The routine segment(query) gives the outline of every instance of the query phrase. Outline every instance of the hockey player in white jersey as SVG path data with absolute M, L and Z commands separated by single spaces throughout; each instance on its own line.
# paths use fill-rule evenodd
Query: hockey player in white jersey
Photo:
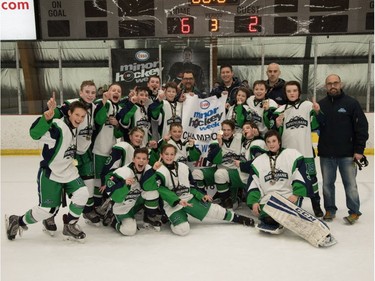
M 258 80 L 253 83 L 253 91 L 254 95 L 249 97 L 246 102 L 249 107 L 249 113 L 251 116 L 251 120 L 257 124 L 259 131 L 263 138 L 265 134 L 270 127 L 272 118 L 272 114 L 274 110 L 278 107 L 277 103 L 273 100 L 266 97 L 267 85 L 265 81 L 261 80 Z
M 306 197 L 308 187 L 311 183 L 307 177 L 305 164 L 303 160 L 303 156 L 295 149 L 281 148 L 281 138 L 277 131 L 273 130 L 269 130 L 264 137 L 269 151 L 255 158 L 251 166 L 251 175 L 253 179 L 249 187 L 247 202 L 252 211 L 260 220 L 256 228 L 263 232 L 274 234 L 279 234 L 283 232 L 284 226 L 308 241 L 313 245 L 317 247 L 326 247 L 337 243 L 331 235 L 328 227 L 312 215 L 300 208 L 303 197 Z
M 240 177 L 243 183 L 248 186 L 251 181 L 251 177 L 249 177 L 249 173 L 251 168 L 251 164 L 256 157 L 266 152 L 267 148 L 265 143 L 263 139 L 259 136 L 260 134 L 257 125 L 252 121 L 246 121 L 242 127 L 242 132 L 243 136 L 242 147 L 241 151 L 240 160 L 235 160 L 234 162 L 236 166 L 239 170 Z M 247 192 L 244 188 L 240 198 L 246 202 Z
M 320 206 L 320 200 L 316 168 L 314 158 L 315 157 L 313 149 L 311 134 L 312 131 L 318 129 L 319 125 L 316 119 L 316 114 L 313 108 L 312 102 L 308 101 L 301 101 L 301 87 L 299 82 L 295 81 L 288 81 L 285 85 L 286 104 L 282 105 L 274 112 L 275 126 L 282 138 L 283 147 L 288 148 L 293 148 L 299 151 L 304 156 L 304 160 L 306 167 L 306 171 L 308 174 L 312 183 L 312 189 L 308 191 L 308 197 L 310 197 L 315 216 L 319 217 L 323 217 L 323 212 Z
M 137 87 L 135 92 L 128 100 L 118 114 L 119 124 L 125 129 L 130 130 L 136 127 L 141 128 L 145 133 L 143 140 L 142 147 L 146 147 L 151 137 L 151 130 L 150 132 L 151 125 L 148 114 L 148 107 L 151 102 L 148 95 L 148 87 Z
M 173 82 L 168 82 L 165 86 L 165 91 L 159 91 L 158 98 L 154 100 L 152 104 L 148 107 L 148 112 L 150 119 L 158 122 L 158 133 L 161 138 L 168 134 L 170 130 L 170 125 L 173 123 L 182 123 L 182 102 L 177 100 L 177 84 Z
M 175 160 L 177 162 L 182 162 L 186 164 L 190 167 L 193 167 L 192 162 L 199 160 L 201 155 L 201 151 L 195 146 L 195 140 L 193 139 L 183 140 L 182 137 L 183 132 L 183 128 L 181 123 L 171 123 L 169 133 L 160 140 L 158 144 L 158 150 L 157 159 L 161 158 L 160 157 L 160 152 L 163 146 L 168 143 L 174 145 L 177 149 Z
M 148 193 L 153 192 L 158 193 L 154 175 L 154 171 L 150 165 L 148 165 L 148 148 L 135 148 L 133 161 L 127 165 L 117 169 L 106 176 L 106 188 L 105 190 L 114 203 L 113 208 L 114 219 L 111 224 L 117 231 L 126 236 L 132 236 L 136 234 L 137 228 L 137 222 L 135 218 L 136 213 L 144 207 L 145 200 L 144 198 L 146 188 Z M 160 231 L 161 223 L 152 226 L 156 229 Z
M 92 151 L 94 156 L 95 178 L 94 201 L 94 210 L 102 217 L 107 206 L 102 206 L 103 200 L 103 193 L 100 192 L 101 185 L 101 173 L 107 159 L 111 152 L 112 148 L 116 143 L 118 138 L 123 137 L 123 131 L 120 129 L 118 120 L 115 118 L 120 109 L 120 103 L 122 92 L 121 85 L 117 83 L 114 83 L 109 86 L 108 90 L 103 93 L 103 95 L 107 101 L 103 105 L 103 99 L 99 99 L 95 101 L 96 108 L 95 111 L 99 111 L 103 106 L 107 112 L 106 116 L 100 115 L 106 120 L 100 120 L 100 124 L 95 122 L 95 125 L 93 137 L 93 146 Z
M 307 178 L 306 167 L 303 161 L 303 157 L 296 149 L 285 149 L 281 147 L 281 138 L 277 131 L 271 130 L 266 133 L 265 138 L 266 144 L 269 151 L 255 158 L 251 165 L 250 175 L 252 180 L 248 189 L 247 204 L 260 221 L 257 227 L 261 230 L 276 233 L 282 232 L 283 227 L 264 212 L 262 210 L 264 205 L 270 197 L 273 192 L 277 192 L 295 204 L 300 205 L 303 197 L 307 196 L 307 187 L 310 183 Z
M 60 106 L 55 109 L 55 118 L 60 118 L 68 116 L 67 114 L 70 104 L 75 101 L 80 101 L 85 104 L 87 110 L 87 114 L 84 121 L 78 126 L 77 145 L 77 150 L 76 159 L 78 163 L 77 167 L 80 175 L 88 189 L 89 193 L 89 198 L 82 215 L 89 223 L 97 224 L 100 222 L 100 218 L 94 209 L 94 176 L 95 178 L 94 161 L 92 151 L 92 143 L 95 124 L 101 125 L 104 124 L 107 116 L 105 106 L 95 111 L 96 107 L 94 103 L 96 96 L 96 86 L 94 82 L 90 80 L 88 80 L 81 83 L 79 94 L 81 98 L 78 98 L 67 100 Z M 54 225 L 53 218 L 52 218 L 46 223 L 49 225 Z M 107 98 L 103 96 L 102 103 L 106 105 Z
M 182 236 L 187 235 L 190 231 L 190 225 L 188 221 L 188 214 L 202 221 L 206 217 L 250 226 L 254 226 L 254 220 L 250 218 L 242 216 L 224 208 L 217 204 L 211 203 L 212 197 L 203 193 L 195 188 L 195 183 L 189 170 L 188 166 L 183 163 L 178 163 L 174 160 L 177 148 L 171 144 L 167 144 L 162 148 L 161 157 L 161 162 L 155 163 L 154 168 L 156 171 L 156 177 L 159 193 L 164 202 L 164 208 L 171 224 L 171 229 L 173 233 Z
M 47 226 L 48 219 L 53 217 L 58 211 L 62 201 L 62 195 L 64 191 L 70 196 L 71 200 L 68 213 L 63 215 L 64 226 L 63 231 L 63 235 L 68 239 L 83 241 L 86 235 L 79 227 L 77 223 L 89 196 L 88 190 L 79 174 L 76 164 L 75 155 L 77 147 L 78 127 L 85 119 L 87 112 L 86 106 L 82 103 L 77 101 L 70 104 L 68 112 L 68 117 L 62 119 L 58 118 L 54 118 L 54 108 L 57 106 L 54 97 L 48 101 L 48 110 L 39 118 L 33 123 L 30 129 L 30 134 L 33 139 L 38 140 L 44 144 L 42 151 L 42 157 L 38 174 L 38 193 L 39 201 L 38 205 L 30 209 L 23 216 L 12 215 L 6 218 L 6 224 L 7 236 L 9 240 L 15 239 L 16 235 L 27 229 L 27 225 L 36 223 L 42 221 L 45 228 L 52 236 L 57 229 L 55 224 Z
M 249 107 L 246 103 L 247 99 L 249 98 L 251 94 L 250 90 L 245 87 L 240 86 L 242 87 L 239 87 L 237 92 L 235 95 L 236 100 L 234 104 L 228 108 L 226 116 L 226 119 L 231 120 L 235 123 L 235 130 L 238 134 L 242 132 L 242 127 L 243 125 L 246 121 L 251 119 L 251 114 L 249 108 Z

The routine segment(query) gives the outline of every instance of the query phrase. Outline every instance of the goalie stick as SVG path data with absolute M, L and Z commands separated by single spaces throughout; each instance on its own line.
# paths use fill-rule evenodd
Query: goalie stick
M 338 243 L 331 234 L 329 227 L 323 222 L 305 210 L 297 206 L 282 196 L 276 193 L 274 193 L 264 206 L 263 210 L 277 222 L 293 232 L 307 241 L 315 247 L 328 247 Z

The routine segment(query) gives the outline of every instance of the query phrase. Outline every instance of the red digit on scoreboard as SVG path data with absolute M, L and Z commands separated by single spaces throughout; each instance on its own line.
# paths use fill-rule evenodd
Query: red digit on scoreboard
M 259 25 L 259 20 L 258 16 L 250 16 L 250 22 L 248 26 L 248 28 L 249 32 L 253 33 L 254 32 L 258 32 L 257 26 Z
M 190 18 L 188 17 L 184 17 L 182 18 L 181 19 L 181 33 L 184 34 L 189 34 L 191 30 L 190 22 Z

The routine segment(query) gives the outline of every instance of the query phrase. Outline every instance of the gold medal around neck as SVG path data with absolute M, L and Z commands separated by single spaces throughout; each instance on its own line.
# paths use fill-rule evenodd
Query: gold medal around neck
M 78 166 L 78 160 L 77 159 L 73 159 L 72 162 L 74 166 Z

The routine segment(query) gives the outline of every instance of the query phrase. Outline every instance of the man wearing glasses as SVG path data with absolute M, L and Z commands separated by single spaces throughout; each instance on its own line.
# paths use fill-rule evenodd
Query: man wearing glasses
M 194 75 L 192 71 L 190 70 L 186 70 L 183 74 L 181 83 L 178 86 L 178 87 L 180 91 L 180 96 L 184 96 L 186 94 L 193 93 L 197 95 L 198 95 L 199 98 L 205 98 L 205 95 L 202 93 L 200 91 L 196 86 Z
M 336 74 L 331 74 L 326 78 L 325 85 L 327 92 L 326 97 L 313 105 L 316 112 L 320 128 L 320 132 L 318 144 L 318 153 L 322 172 L 324 205 L 326 212 L 323 218 L 326 221 L 331 221 L 335 218 L 337 209 L 335 202 L 335 185 L 337 168 L 339 169 L 345 190 L 346 198 L 346 203 L 349 215 L 343 218 L 349 224 L 354 224 L 358 219 L 361 214 L 360 209 L 360 203 L 356 180 L 356 175 L 357 171 L 354 161 L 360 161 L 364 156 L 364 151 L 368 137 L 368 122 L 364 113 L 358 101 L 350 96 L 346 95 L 342 89 L 341 78 Z

